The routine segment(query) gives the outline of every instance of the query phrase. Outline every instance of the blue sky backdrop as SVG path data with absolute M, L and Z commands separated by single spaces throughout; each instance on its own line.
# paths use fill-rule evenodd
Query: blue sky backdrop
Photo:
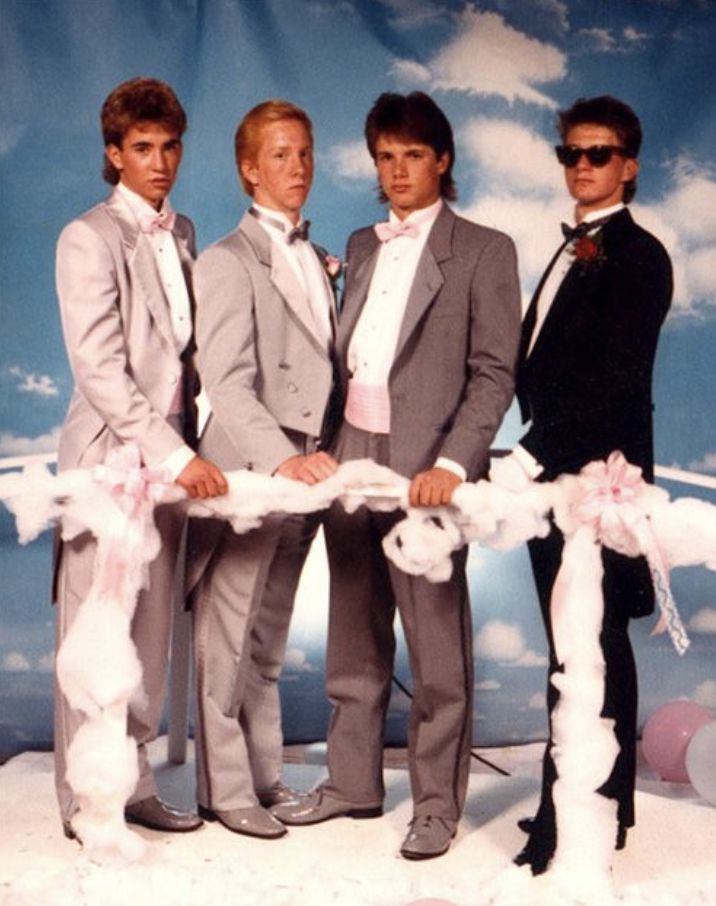
M 712 62 L 716 38 L 716 6 L 712 0 L 490 0 L 15 0 L 0 0 L 0 180 L 3 200 L 0 224 L 0 457 L 53 451 L 72 386 L 63 346 L 53 282 L 55 240 L 64 223 L 105 197 L 98 115 L 105 96 L 119 82 L 139 74 L 161 77 L 173 84 L 189 115 L 184 158 L 173 202 L 195 220 L 201 248 L 233 228 L 246 204 L 234 170 L 232 142 L 235 125 L 246 110 L 266 97 L 285 97 L 306 108 L 315 123 L 317 170 L 306 214 L 313 222 L 313 237 L 339 255 L 351 230 L 381 218 L 373 169 L 361 136 L 365 114 L 380 91 L 421 89 L 432 93 L 454 124 L 457 142 L 458 209 L 466 216 L 507 231 L 517 243 L 525 302 L 559 240 L 559 223 L 571 210 L 553 154 L 555 112 L 579 96 L 613 93 L 636 107 L 646 133 L 634 216 L 663 240 L 674 261 L 677 295 L 661 340 L 655 383 L 657 462 L 716 475 L 714 404 L 716 329 L 716 79 Z M 475 551 L 472 570 L 478 676 L 477 737 L 486 742 L 537 738 L 544 730 L 544 648 L 525 551 L 502 555 Z M 9 515 L 0 515 L 0 705 L 0 740 L 35 738 L 48 720 L 53 616 L 45 604 L 50 558 L 47 538 L 26 551 L 17 548 Z M 716 577 L 696 568 L 674 576 L 676 595 L 695 638 L 691 652 L 679 661 L 665 639 L 650 639 L 645 621 L 635 628 L 643 680 L 642 715 L 664 701 L 684 695 L 716 708 Z M 325 607 L 318 594 L 298 612 L 285 683 L 289 734 L 304 738 L 325 720 L 321 692 Z M 519 437 L 520 427 L 512 410 L 498 440 L 505 447 Z M 405 703 L 397 695 L 394 704 L 396 733 Z M 671 483 L 675 496 L 695 491 Z

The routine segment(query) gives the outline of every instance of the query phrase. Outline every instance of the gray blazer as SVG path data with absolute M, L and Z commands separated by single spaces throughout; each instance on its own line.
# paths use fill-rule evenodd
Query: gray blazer
M 520 329 L 520 298 L 514 245 L 509 236 L 457 217 L 447 205 L 443 205 L 420 258 L 404 315 L 389 380 L 391 407 L 390 466 L 408 477 L 434 465 L 437 456 L 446 456 L 464 466 L 470 481 L 486 473 L 489 462 L 489 448 L 512 398 Z M 344 387 L 348 379 L 347 349 L 368 292 L 380 244 L 372 227 L 354 232 L 348 243 L 345 293 L 336 348 Z
M 108 452 L 120 443 L 135 442 L 147 464 L 158 465 L 185 442 L 166 420 L 178 383 L 182 380 L 183 366 L 175 347 L 168 304 L 156 267 L 151 247 L 115 190 L 109 198 L 64 228 L 57 243 L 56 278 L 64 337 L 75 386 L 59 443 L 59 463 L 61 470 L 103 462 Z M 195 253 L 193 224 L 179 214 L 173 231 L 188 284 Z
M 308 301 L 289 266 L 280 255 L 272 260 L 270 239 L 261 225 L 250 214 L 245 214 L 236 230 L 204 251 L 198 258 L 194 272 L 194 287 L 197 300 L 196 329 L 199 371 L 212 409 L 201 442 L 200 452 L 225 470 L 248 468 L 269 474 L 297 451 L 289 433 L 320 437 L 334 378 L 333 360 L 314 335 Z M 333 294 L 326 274 L 326 284 L 331 300 Z

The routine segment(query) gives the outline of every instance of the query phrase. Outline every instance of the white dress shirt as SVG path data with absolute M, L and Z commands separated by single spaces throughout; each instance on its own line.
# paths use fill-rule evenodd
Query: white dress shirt
M 157 229 L 151 232 L 143 232 L 152 250 L 161 284 L 168 302 L 175 348 L 178 356 L 183 352 L 192 336 L 192 317 L 188 291 L 175 239 L 171 230 Z M 139 226 L 143 217 L 152 217 L 158 213 L 147 201 L 120 182 L 117 186 L 118 193 Z M 196 454 L 188 445 L 184 444 L 172 453 L 161 465 L 174 481 Z M 177 394 L 167 419 L 181 435 L 182 407 L 182 386 L 180 382 L 177 388 Z M 165 198 L 159 213 L 167 215 L 173 212 L 169 200 Z

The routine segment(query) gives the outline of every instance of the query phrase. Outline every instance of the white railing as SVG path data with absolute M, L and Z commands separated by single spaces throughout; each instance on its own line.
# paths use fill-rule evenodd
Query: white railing
M 190 615 L 184 610 L 182 576 L 178 571 L 174 606 L 170 674 L 169 705 L 168 758 L 172 763 L 182 763 L 186 760 L 190 677 Z M 656 466 L 655 474 L 658 479 L 685 484 L 716 491 L 716 476 L 664 466 Z M 34 462 L 49 464 L 57 462 L 56 452 L 0 458 L 0 471 L 22 468 Z M 508 451 L 495 451 L 497 455 L 503 455 Z

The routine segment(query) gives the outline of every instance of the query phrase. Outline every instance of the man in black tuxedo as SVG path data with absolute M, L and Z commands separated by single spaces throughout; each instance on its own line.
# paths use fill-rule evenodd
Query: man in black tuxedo
M 556 148 L 569 192 L 575 200 L 576 229 L 563 225 L 566 237 L 542 277 L 524 320 L 516 388 L 524 421 L 531 420 L 531 427 L 511 454 L 492 467 L 491 480 L 517 491 L 531 479 L 550 481 L 563 473 L 577 473 L 588 461 L 604 459 L 614 450 L 621 450 L 629 462 L 641 466 L 645 480 L 653 481 L 653 463 L 651 379 L 658 337 L 672 297 L 672 271 L 668 255 L 656 238 L 635 224 L 626 206 L 635 194 L 641 133 L 639 119 L 626 104 L 607 96 L 580 100 L 558 116 L 561 145 Z M 620 751 L 611 774 L 599 792 L 618 801 L 617 849 L 624 846 L 627 828 L 634 824 L 634 799 L 637 704 L 636 668 L 628 635 L 628 619 L 653 612 L 654 596 L 648 567 L 644 558 L 629 559 L 606 549 L 603 553 L 605 610 L 601 641 L 606 665 L 604 716 L 613 718 Z M 556 775 L 550 735 L 545 754 L 541 802 L 536 817 L 519 823 L 529 834 L 528 843 L 515 860 L 539 874 L 547 868 L 556 848 L 557 836 L 552 790 Z M 549 609 L 552 586 L 561 563 L 562 534 L 554 525 L 548 538 L 530 541 L 529 550 L 550 650 L 549 678 L 561 668 L 555 652 Z M 550 717 L 560 694 L 549 681 L 547 699 Z

